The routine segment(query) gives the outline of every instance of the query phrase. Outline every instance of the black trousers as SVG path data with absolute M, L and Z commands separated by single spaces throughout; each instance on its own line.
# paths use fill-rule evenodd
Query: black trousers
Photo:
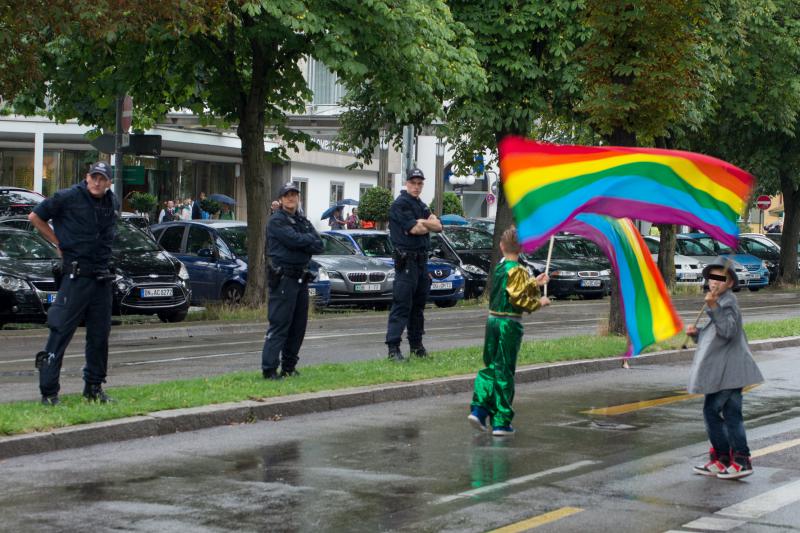
M 282 277 L 277 287 L 269 290 L 268 314 L 269 324 L 262 353 L 262 370 L 276 369 L 280 363 L 284 371 L 288 371 L 294 369 L 299 359 L 299 351 L 303 341 L 307 325 L 309 299 L 307 282 L 299 283 L 297 279 Z
M 428 298 L 431 282 L 427 269 L 427 262 L 423 260 L 408 260 L 402 269 L 397 268 L 397 262 L 395 266 L 395 278 L 393 286 L 393 300 L 388 322 L 386 340 L 387 345 L 400 345 L 403 331 L 407 327 L 407 337 L 410 344 L 415 346 L 421 343 L 424 332 L 424 309 Z
M 43 396 L 51 396 L 57 394 L 60 389 L 59 378 L 65 351 L 80 323 L 84 320 L 86 329 L 85 365 L 83 371 L 83 379 L 88 384 L 104 384 L 107 373 L 108 353 L 108 340 L 111 326 L 112 294 L 110 281 L 98 282 L 94 278 L 80 277 L 72 279 L 65 275 L 55 301 L 48 311 L 47 323 L 50 331 L 45 350 L 48 354 L 39 372 L 40 390 Z

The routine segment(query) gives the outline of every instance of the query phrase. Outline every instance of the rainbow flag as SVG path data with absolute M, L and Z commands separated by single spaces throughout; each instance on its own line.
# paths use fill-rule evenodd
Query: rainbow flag
M 581 213 L 566 224 L 565 230 L 586 237 L 600 246 L 610 260 L 619 285 L 622 311 L 627 328 L 630 341 L 628 355 L 638 355 L 646 347 L 654 343 L 667 339 L 682 331 L 683 323 L 675 310 L 664 282 L 643 239 L 630 219 L 625 218 L 619 219 L 588 213 Z
M 561 230 L 570 219 L 582 212 L 602 214 L 618 218 L 628 217 L 657 223 L 682 224 L 697 228 L 729 246 L 735 247 L 738 237 L 737 219 L 744 209 L 754 183 L 754 177 L 733 165 L 711 157 L 689 152 L 645 148 L 566 146 L 535 142 L 518 137 L 506 137 L 499 145 L 501 176 L 506 197 L 513 211 L 524 251 L 531 251 L 544 244 L 551 235 Z

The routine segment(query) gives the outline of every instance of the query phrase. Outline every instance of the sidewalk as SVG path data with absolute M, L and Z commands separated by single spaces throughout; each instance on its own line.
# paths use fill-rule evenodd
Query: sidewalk
M 97 444 L 164 435 L 178 432 L 191 431 L 216 426 L 247 423 L 263 420 L 278 420 L 283 417 L 300 415 L 379 403 L 467 392 L 473 388 L 474 374 L 404 383 L 397 383 L 272 398 L 261 401 L 248 401 L 150 413 L 146 415 L 69 427 L 49 431 L 0 438 L 0 460 L 17 456 L 55 451 Z M 517 369 L 516 383 L 527 383 L 587 373 L 621 369 L 621 356 L 597 360 L 584 360 L 524 366 Z M 636 357 L 634 366 L 686 362 L 691 360 L 694 349 L 657 352 Z M 800 346 L 800 336 L 750 342 L 753 352 Z

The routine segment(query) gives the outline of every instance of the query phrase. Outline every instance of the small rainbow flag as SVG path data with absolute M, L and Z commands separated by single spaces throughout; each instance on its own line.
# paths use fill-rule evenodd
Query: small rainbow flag
M 670 338 L 683 330 L 683 324 L 673 305 L 662 277 L 643 239 L 630 219 L 616 219 L 605 216 L 587 213 L 583 213 L 566 223 L 565 230 L 586 237 L 600 246 L 610 260 L 620 288 L 621 304 L 630 342 L 628 355 L 638 355 L 646 347 L 652 344 Z
M 547 144 L 516 137 L 506 137 L 499 145 L 501 176 L 505 193 L 516 220 L 524 251 L 532 251 L 546 242 L 549 236 L 563 229 L 564 224 L 579 213 L 586 212 L 608 215 L 617 218 L 628 217 L 657 223 L 684 224 L 701 230 L 729 246 L 735 246 L 738 239 L 737 219 L 743 211 L 754 184 L 754 177 L 741 169 L 715 158 L 690 152 L 643 148 L 572 146 Z

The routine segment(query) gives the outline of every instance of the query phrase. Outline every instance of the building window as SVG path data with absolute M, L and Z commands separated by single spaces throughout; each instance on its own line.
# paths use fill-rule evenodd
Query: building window
M 359 199 L 363 197 L 364 193 L 369 189 L 373 187 L 373 185 L 371 184 L 365 184 L 361 183 L 363 184 L 359 184 Z
M 338 76 L 322 63 L 310 57 L 307 64 L 307 78 L 308 84 L 313 93 L 312 103 L 313 107 L 312 113 L 317 113 L 329 108 L 338 106 L 344 94 L 344 86 L 338 80 Z
M 331 182 L 330 189 L 330 205 L 335 205 L 341 202 L 344 198 L 344 182 Z
M 308 182 L 308 178 L 295 178 L 297 177 L 291 179 L 298 187 L 300 190 L 300 207 L 307 217 L 308 210 L 307 212 Z

